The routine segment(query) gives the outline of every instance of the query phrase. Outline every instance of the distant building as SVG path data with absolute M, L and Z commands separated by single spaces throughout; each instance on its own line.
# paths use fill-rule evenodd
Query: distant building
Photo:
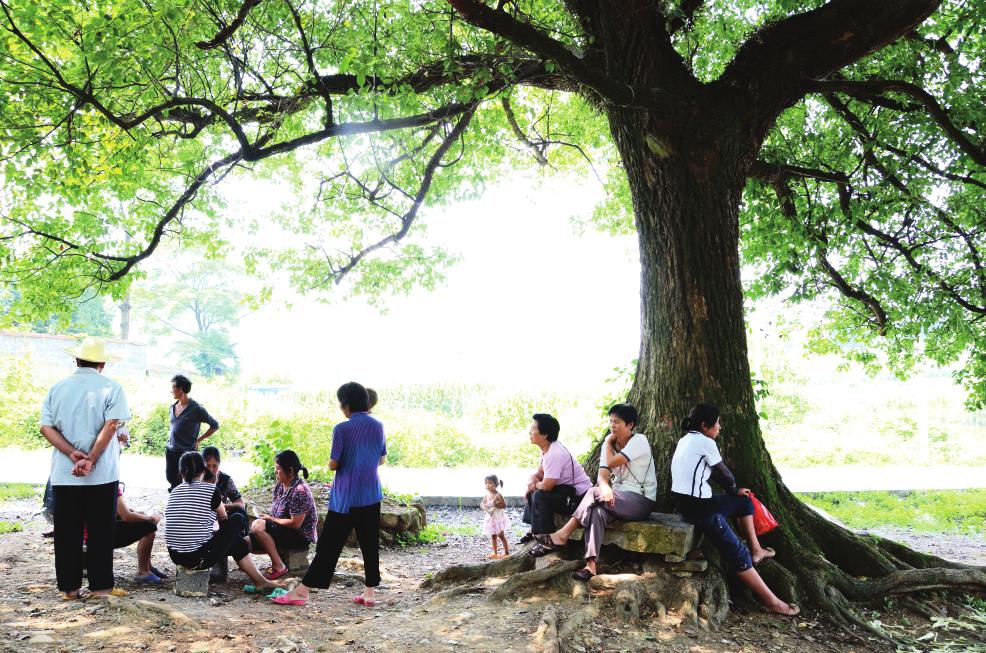
M 0 357 L 19 358 L 30 355 L 32 365 L 40 371 L 59 376 L 71 373 L 75 368 L 75 361 L 65 350 L 74 346 L 81 336 L 75 335 L 57 335 L 26 332 L 0 331 Z M 148 375 L 147 354 L 147 345 L 139 342 L 110 338 L 106 339 L 108 353 L 120 359 L 109 364 L 113 377 L 143 377 Z

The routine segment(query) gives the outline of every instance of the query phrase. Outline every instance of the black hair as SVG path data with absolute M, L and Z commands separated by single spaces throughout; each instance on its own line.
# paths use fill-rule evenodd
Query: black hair
M 77 367 L 84 368 L 90 368 L 97 369 L 105 365 L 103 362 L 87 361 L 76 357 Z
M 682 420 L 681 425 L 682 432 L 697 431 L 701 432 L 703 426 L 710 429 L 719 420 L 720 414 L 719 410 L 716 406 L 711 404 L 699 403 L 692 407 L 687 417 Z
M 610 416 L 616 415 L 620 419 L 629 425 L 633 425 L 635 428 L 639 423 L 639 414 L 637 410 L 633 405 L 626 403 L 622 403 L 620 404 L 616 404 L 610 407 L 607 414 Z
M 378 394 L 374 389 L 370 388 L 365 388 L 368 396 L 368 410 L 372 410 L 378 402 Z
M 282 451 L 275 456 L 275 461 L 282 469 L 286 471 L 290 470 L 295 475 L 301 474 L 306 480 L 309 475 L 307 468 L 302 465 L 296 452 L 290 449 Z
M 221 462 L 221 458 L 219 449 L 214 446 L 206 446 L 202 451 L 202 456 L 205 461 L 205 459 L 214 458 L 217 462 Z
M 213 476 L 206 466 L 202 455 L 196 451 L 189 451 L 182 454 L 179 460 L 179 468 L 182 479 L 187 483 L 191 483 L 195 478 L 204 472 L 203 480 L 207 481 L 211 480 Z
M 554 442 L 558 440 L 560 429 L 560 423 L 556 418 L 549 414 L 543 414 L 539 413 L 533 415 L 533 419 L 537 424 L 538 431 L 550 442 Z
M 187 394 L 190 392 L 192 385 L 191 381 L 186 377 L 184 375 L 178 374 L 171 379 L 171 383 L 173 384 L 184 393 Z
M 492 481 L 495 486 L 503 488 L 503 480 L 499 480 L 497 476 L 495 474 L 491 475 L 485 476 L 484 483 Z
M 337 393 L 337 397 L 341 406 L 348 408 L 350 412 L 366 412 L 369 408 L 369 397 L 366 388 L 357 382 L 352 381 L 339 387 Z

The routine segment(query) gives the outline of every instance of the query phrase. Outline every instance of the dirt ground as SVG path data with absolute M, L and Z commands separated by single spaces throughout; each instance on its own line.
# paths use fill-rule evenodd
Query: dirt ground
M 110 601 L 96 600 L 62 601 L 55 587 L 52 543 L 40 535 L 47 527 L 35 500 L 18 500 L 0 505 L 0 519 L 23 521 L 26 530 L 0 536 L 0 651 L 32 652 L 135 651 L 190 653 L 214 652 L 307 653 L 318 651 L 460 651 L 518 652 L 542 650 L 536 636 L 544 609 L 553 604 L 561 615 L 582 606 L 556 596 L 538 596 L 522 602 L 490 603 L 483 593 L 459 595 L 441 604 L 418 585 L 424 578 L 452 564 L 480 562 L 489 552 L 489 540 L 479 535 L 452 535 L 442 543 L 383 549 L 381 558 L 384 575 L 380 605 L 369 610 L 350 601 L 361 589 L 356 561 L 340 566 L 344 573 L 330 589 L 314 593 L 307 607 L 281 607 L 241 591 L 247 577 L 233 567 L 227 584 L 213 586 L 208 598 L 190 599 L 173 595 L 173 569 L 161 537 L 155 542 L 153 563 L 172 575 L 162 586 L 137 585 L 130 581 L 136 571 L 134 547 L 115 552 L 116 585 L 130 592 L 127 597 Z M 662 622 L 650 617 L 628 624 L 600 615 L 572 650 L 579 651 L 669 651 L 694 653 L 784 651 L 814 653 L 837 651 L 886 651 L 891 649 L 870 637 L 838 628 L 808 610 L 797 618 L 783 618 L 735 606 L 724 628 L 712 633 L 683 623 L 673 612 Z M 954 536 L 929 541 L 916 537 L 913 546 L 972 564 L 986 565 L 986 541 Z M 480 523 L 478 510 L 430 510 L 431 522 L 461 526 Z M 127 499 L 132 508 L 163 510 L 163 493 L 135 493 Z M 869 618 L 892 619 L 893 614 L 870 613 Z M 347 549 L 342 555 L 358 559 L 359 551 Z M 512 521 L 519 524 L 519 512 L 512 511 Z M 907 542 L 907 533 L 893 534 Z

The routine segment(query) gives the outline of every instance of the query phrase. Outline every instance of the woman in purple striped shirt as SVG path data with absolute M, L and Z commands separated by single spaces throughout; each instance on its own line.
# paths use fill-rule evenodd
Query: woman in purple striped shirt
M 340 408 L 348 420 L 334 426 L 329 468 L 336 472 L 331 490 L 326 519 L 318 541 L 315 556 L 302 582 L 290 593 L 271 599 L 276 603 L 284 605 L 305 605 L 311 588 L 328 588 L 343 546 L 354 528 L 363 558 L 366 589 L 352 601 L 370 608 L 376 604 L 375 589 L 380 583 L 379 560 L 379 527 L 381 503 L 383 496 L 377 468 L 385 461 L 386 447 L 383 425 L 369 414 L 369 397 L 366 389 L 355 381 L 342 385 L 337 392 Z

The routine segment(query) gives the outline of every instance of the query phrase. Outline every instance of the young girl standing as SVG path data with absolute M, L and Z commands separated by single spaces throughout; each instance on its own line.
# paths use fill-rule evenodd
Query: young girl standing
M 509 519 L 503 511 L 506 506 L 505 501 L 498 488 L 503 486 L 503 482 L 499 480 L 496 475 L 491 475 L 484 478 L 487 493 L 479 506 L 486 512 L 482 528 L 483 534 L 491 536 L 493 552 L 488 558 L 495 559 L 509 556 L 509 548 L 505 532 L 510 525 Z M 498 538 L 502 541 L 504 552 L 502 556 L 498 553 Z

